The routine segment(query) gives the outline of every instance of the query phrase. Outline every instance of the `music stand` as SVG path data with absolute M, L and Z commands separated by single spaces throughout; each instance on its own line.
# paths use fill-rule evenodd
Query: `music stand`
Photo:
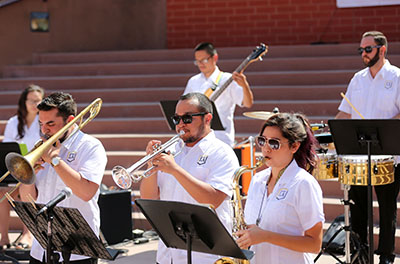
M 368 205 L 368 214 L 369 252 L 369 263 L 374 263 L 373 250 L 374 245 L 373 240 L 373 222 L 372 199 L 371 170 L 371 155 L 400 155 L 400 140 L 398 136 L 400 129 L 400 120 L 394 119 L 370 119 L 366 120 L 342 119 L 338 119 L 334 120 L 328 120 L 328 122 L 335 146 L 338 155 L 368 155 L 368 168 L 367 191 L 368 197 L 367 201 Z
M 51 210 L 37 216 L 38 211 L 45 205 L 39 204 L 35 204 L 36 210 L 33 204 L 25 202 L 12 201 L 11 204 L 18 215 L 23 222 L 31 232 L 42 247 L 47 250 L 47 256 L 53 256 L 47 259 L 47 264 L 52 259 L 59 261 L 51 254 L 55 251 L 62 252 L 65 263 L 69 263 L 70 254 L 74 254 L 110 260 L 114 260 L 119 252 L 116 250 L 105 248 L 81 214 L 76 208 L 55 207 Z M 49 240 L 48 236 L 48 216 L 50 211 L 52 211 L 53 219 L 51 223 L 51 236 Z
M 248 250 L 241 250 L 219 219 L 213 209 L 205 205 L 198 205 L 172 201 L 136 199 L 135 202 L 157 233 L 167 247 L 187 250 L 187 263 L 192 264 L 191 254 L 192 250 L 205 253 L 226 256 L 243 259 L 251 259 L 255 253 Z
M 5 157 L 8 153 L 13 152 L 23 155 L 24 155 L 28 152 L 27 149 L 26 144 L 20 144 L 16 142 L 4 142 L 0 143 L 0 176 L 5 174 L 8 170 L 5 163 Z M 10 173 L 4 180 L 0 182 L 0 186 L 7 186 L 11 184 L 13 185 L 18 183 L 18 182 Z
M 171 130 L 175 131 L 175 125 L 172 120 L 171 117 L 175 114 L 175 110 L 178 100 L 162 100 L 164 101 L 160 101 L 160 103 L 161 109 L 166 120 Z M 213 117 L 211 123 L 211 128 L 215 130 L 225 130 L 225 129 L 222 124 L 217 110 L 215 104 L 211 101 L 213 109 Z

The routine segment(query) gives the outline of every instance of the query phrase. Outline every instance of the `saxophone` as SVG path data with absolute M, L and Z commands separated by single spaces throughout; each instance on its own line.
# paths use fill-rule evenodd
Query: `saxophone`
M 244 217 L 244 213 L 242 203 L 242 197 L 240 193 L 240 187 L 239 182 L 241 175 L 247 172 L 253 171 L 261 167 L 264 163 L 265 159 L 261 157 L 257 159 L 255 166 L 251 167 L 246 166 L 242 166 L 237 169 L 234 174 L 233 183 L 234 192 L 231 202 L 233 209 L 233 224 L 232 231 L 233 237 L 236 241 L 237 238 L 235 234 L 237 231 L 246 229 L 247 227 Z M 227 257 L 224 257 L 217 260 L 214 264 L 249 264 L 251 261 L 244 259 L 239 259 Z

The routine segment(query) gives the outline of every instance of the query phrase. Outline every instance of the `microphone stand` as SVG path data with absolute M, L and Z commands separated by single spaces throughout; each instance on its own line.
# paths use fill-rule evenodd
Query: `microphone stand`
M 47 264 L 54 264 L 59 262 L 60 256 L 59 254 L 54 252 L 54 246 L 52 241 L 53 233 L 52 227 L 53 223 L 54 216 L 53 207 L 49 207 L 47 211 L 47 238 L 48 238 L 46 250 L 47 258 Z

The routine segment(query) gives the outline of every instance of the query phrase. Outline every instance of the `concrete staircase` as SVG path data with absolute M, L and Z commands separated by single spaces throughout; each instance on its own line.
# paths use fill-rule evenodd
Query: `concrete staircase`
M 187 81 L 197 70 L 192 62 L 193 56 L 191 48 L 178 50 L 156 50 L 33 54 L 33 65 L 10 65 L 4 69 L 4 78 L 0 80 L 0 134 L 3 133 L 7 119 L 15 114 L 18 97 L 22 89 L 27 85 L 32 83 L 40 85 L 45 88 L 47 94 L 56 91 L 71 92 L 81 109 L 98 97 L 103 98 L 103 107 L 97 118 L 84 128 L 85 132 L 92 134 L 102 141 L 107 151 L 108 159 L 107 169 L 103 182 L 108 186 L 113 186 L 110 170 L 115 165 L 129 166 L 145 155 L 144 149 L 149 139 L 158 138 L 164 142 L 175 134 L 170 131 L 159 107 L 159 100 L 177 99 L 182 93 Z M 258 132 L 263 121 L 245 117 L 241 114 L 246 111 L 270 111 L 276 106 L 282 111 L 304 112 L 312 122 L 326 121 L 334 117 L 341 99 L 340 92 L 345 92 L 348 83 L 355 72 L 363 67 L 361 60 L 356 51 L 358 44 L 343 44 L 339 45 L 325 45 L 275 46 L 270 48 L 263 61 L 251 64 L 245 72 L 255 96 L 255 105 L 250 109 L 237 108 L 235 115 L 235 124 L 238 142 Z M 337 180 L 319 181 L 324 191 L 324 202 L 327 225 L 338 215 L 343 213 L 343 207 L 340 202 L 343 193 Z M 241 48 L 218 48 L 220 56 L 219 67 L 225 71 L 233 71 L 255 47 L 243 47 Z M 390 43 L 389 59 L 393 65 L 400 65 L 400 43 Z M 134 206 L 134 228 L 150 227 Z M 15 216 L 12 223 L 12 229 L 19 229 L 21 224 Z M 397 237 L 396 252 L 400 253 L 400 233 Z M 138 183 L 133 188 L 133 198 L 138 196 Z M 378 212 L 375 204 L 374 215 L 375 225 L 378 221 Z

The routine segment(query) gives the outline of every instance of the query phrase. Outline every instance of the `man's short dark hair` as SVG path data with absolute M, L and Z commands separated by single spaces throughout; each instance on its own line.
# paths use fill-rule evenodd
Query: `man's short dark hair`
M 198 51 L 203 50 L 207 52 L 210 56 L 213 56 L 218 53 L 217 52 L 213 45 L 211 43 L 207 42 L 201 42 L 196 46 L 194 50 L 195 52 Z
M 367 31 L 369 32 L 365 32 L 362 36 L 362 38 L 369 37 L 373 37 L 376 44 L 379 45 L 386 46 L 386 50 L 385 54 L 386 56 L 388 45 L 387 39 L 386 37 L 382 32 L 376 31 Z
M 213 114 L 213 110 L 211 101 L 208 98 L 208 97 L 201 93 L 194 92 L 192 93 L 188 93 L 184 95 L 182 95 L 179 99 L 179 101 L 182 101 L 194 99 L 197 100 L 198 104 L 198 108 L 199 112 L 205 112 Z
M 53 109 L 58 109 L 58 116 L 62 117 L 65 122 L 70 115 L 76 116 L 77 112 L 77 106 L 74 100 L 70 94 L 61 92 L 56 92 L 51 94 L 42 100 L 37 107 L 39 111 L 49 111 Z

